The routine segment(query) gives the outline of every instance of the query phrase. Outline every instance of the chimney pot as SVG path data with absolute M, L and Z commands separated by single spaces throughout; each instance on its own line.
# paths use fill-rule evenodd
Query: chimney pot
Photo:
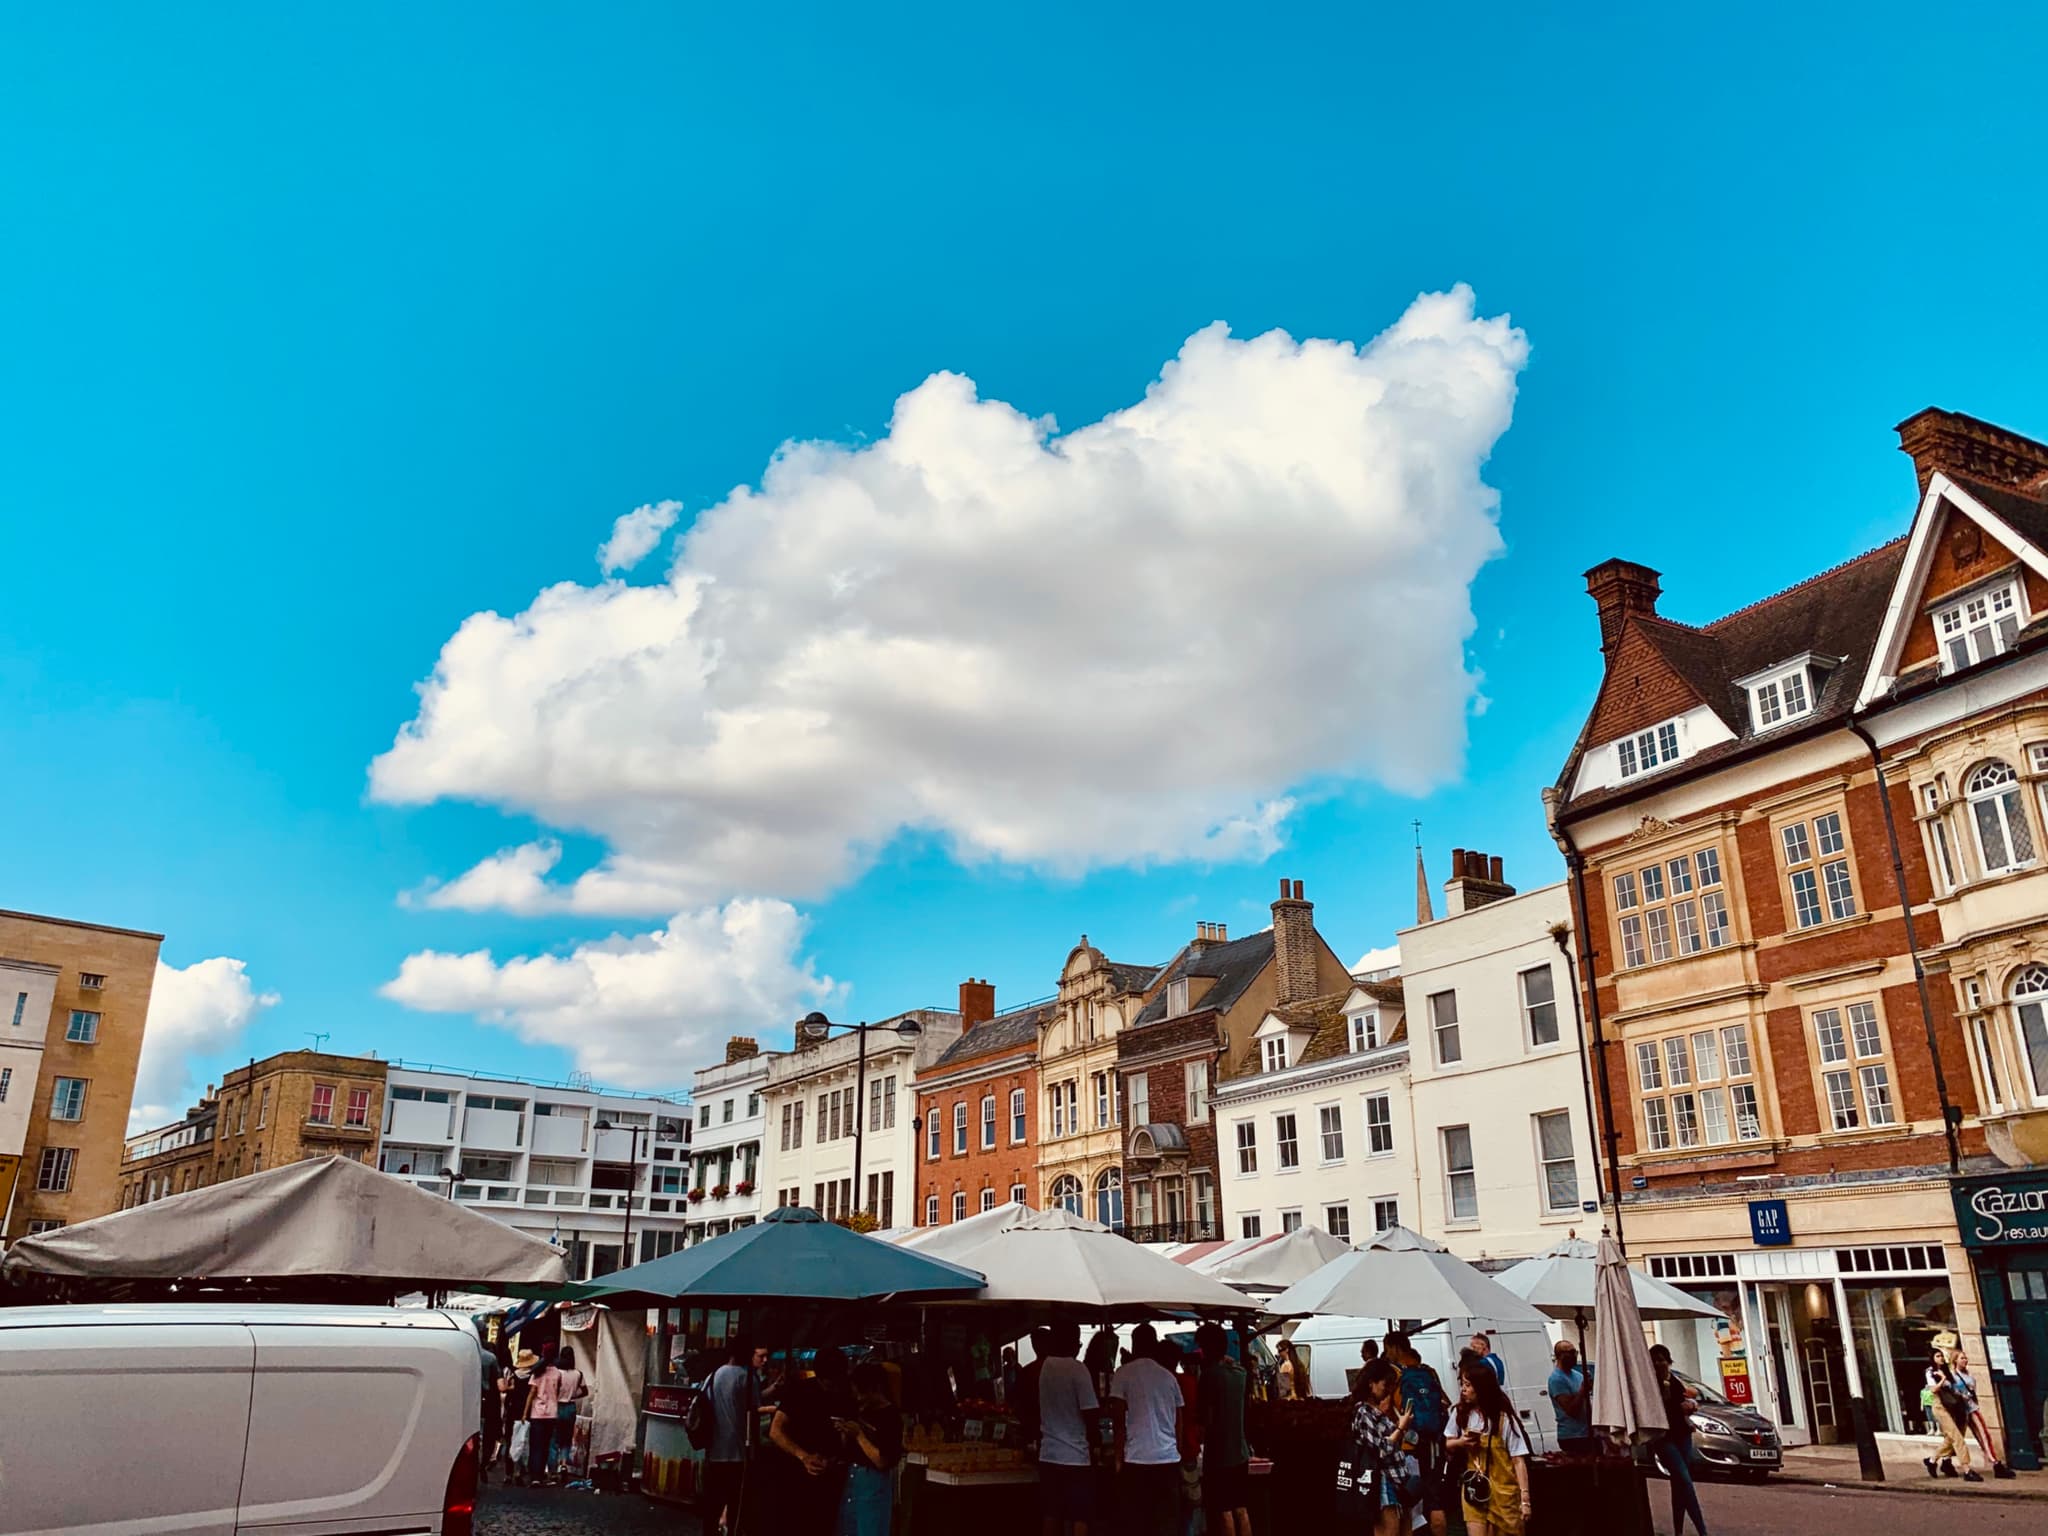
M 1283 877 L 1280 881 L 1280 898 L 1284 900 L 1288 898 L 1290 881 Z
M 1304 899 L 1304 883 L 1298 879 L 1293 882 L 1293 899 L 1299 901 Z
M 1489 877 L 1491 881 L 1497 884 L 1503 881 L 1504 870 L 1503 859 L 1497 855 L 1490 859 Z
M 963 1033 L 992 1019 L 995 1013 L 995 988 L 984 980 L 971 979 L 959 985 L 958 1010 L 961 1016 Z
M 759 1047 L 756 1038 L 745 1036 L 734 1036 L 729 1038 L 725 1053 L 725 1063 L 730 1064 L 739 1061 L 753 1058 L 759 1054 Z

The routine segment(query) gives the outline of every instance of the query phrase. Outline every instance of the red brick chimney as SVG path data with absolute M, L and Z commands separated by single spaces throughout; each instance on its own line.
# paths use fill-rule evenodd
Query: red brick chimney
M 1452 855 L 1452 875 L 1445 885 L 1447 916 L 1454 916 L 1517 894 L 1515 888 L 1503 882 L 1503 860 L 1477 851 L 1454 849 Z
M 1928 407 L 1897 425 L 1901 449 L 1914 460 L 1919 485 L 1923 494 L 1936 471 L 1997 486 L 2013 487 L 2033 496 L 2048 494 L 2048 445 L 1962 413 Z
M 1661 590 L 1661 574 L 1650 567 L 1618 559 L 1609 559 L 1585 573 L 1586 587 L 1598 607 L 1602 654 L 1610 654 L 1618 640 L 1625 619 L 1631 614 L 1655 615 Z
M 724 1062 L 729 1064 L 756 1057 L 761 1053 L 756 1038 L 743 1036 L 735 1036 L 729 1038 L 725 1051 Z
M 1313 922 L 1313 905 L 1304 898 L 1302 881 L 1280 880 L 1280 897 L 1272 905 L 1277 1004 L 1283 1005 L 1316 995 L 1319 942 Z
M 963 1032 L 992 1019 L 995 1015 L 995 990 L 993 985 L 982 979 L 971 979 L 960 982 L 958 992 L 958 1010 L 961 1016 Z

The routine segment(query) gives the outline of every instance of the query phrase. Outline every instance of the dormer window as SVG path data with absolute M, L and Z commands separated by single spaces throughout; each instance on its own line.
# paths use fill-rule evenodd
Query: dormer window
M 1167 1018 L 1174 1018 L 1183 1015 L 1188 1011 L 1189 985 L 1185 977 L 1170 981 L 1167 986 L 1166 1013 Z
M 1761 733 L 1812 715 L 1830 668 L 1837 660 L 1806 653 L 1736 681 L 1748 694 L 1752 732 Z
M 1680 754 L 1677 722 L 1668 721 L 1616 742 L 1617 765 L 1621 776 L 1627 778 L 1677 760 Z
M 1286 1035 L 1276 1035 L 1262 1041 L 1262 1070 L 1266 1072 L 1276 1072 L 1285 1070 L 1288 1065 L 1288 1041 Z
M 1348 1016 L 1348 1033 L 1351 1051 L 1355 1053 L 1374 1050 L 1381 1044 L 1377 1011 L 1364 1011 Z
M 2022 618 L 2017 580 L 2008 579 L 1993 587 L 1982 589 L 1934 613 L 1934 627 L 1941 650 L 1943 675 L 1950 674 L 2004 653 L 2014 644 Z

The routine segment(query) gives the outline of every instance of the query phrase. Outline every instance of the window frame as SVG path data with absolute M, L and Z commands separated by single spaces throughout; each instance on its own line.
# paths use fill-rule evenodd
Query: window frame
M 1261 1071 L 1267 1073 L 1285 1071 L 1288 1066 L 1288 1036 L 1283 1032 L 1265 1037 L 1261 1041 Z
M 1355 1054 L 1368 1052 L 1379 1048 L 1379 1012 L 1376 1007 L 1362 1010 L 1347 1016 L 1347 1039 L 1349 1052 Z
M 1446 1225 L 1456 1227 L 1471 1227 L 1481 1223 L 1476 1172 L 1476 1149 L 1469 1124 L 1439 1127 L 1439 1151 L 1444 1174 L 1444 1190 Z M 1459 1192 L 1461 1179 L 1469 1195 L 1470 1214 L 1459 1213 Z M 1459 1154 L 1454 1152 L 1454 1138 L 1462 1137 L 1464 1163 L 1453 1161 Z
M 952 1156 L 957 1157 L 966 1156 L 969 1149 L 967 1106 L 964 1098 L 954 1100 L 952 1107 Z
M 1249 1118 L 1235 1120 L 1234 1145 L 1236 1156 L 1236 1177 L 1252 1177 L 1258 1174 L 1258 1149 L 1256 1133 L 1256 1120 Z
M 1788 934 L 1797 935 L 1866 917 L 1845 799 L 1837 795 L 1773 817 L 1770 823 Z
M 1723 1150 L 1765 1144 L 1769 1139 L 1764 1122 L 1762 1082 L 1749 1019 L 1700 1027 L 1672 1027 L 1670 1032 L 1632 1038 L 1630 1057 L 1639 1151 L 1649 1154 L 1719 1155 Z M 1724 1134 L 1717 1138 L 1711 1133 L 1717 1123 Z M 1704 1053 L 1699 1046 L 1701 1038 L 1710 1042 Z
M 1399 1225 L 1399 1195 L 1381 1197 L 1377 1196 L 1371 1198 L 1372 1219 L 1375 1235 Z M 1383 1217 L 1391 1217 L 1391 1220 L 1383 1220 Z
M 309 1097 L 306 1123 L 310 1125 L 333 1126 L 334 1122 L 334 1107 L 336 1084 L 314 1082 Z M 324 1101 L 325 1114 L 320 1113 Z M 243 1106 L 246 1115 L 246 1099 Z
M 1207 1124 L 1210 1118 L 1209 1091 L 1209 1064 L 1205 1059 L 1183 1063 L 1184 1111 L 1184 1123 L 1188 1126 Z
M 981 1101 L 981 1150 L 988 1151 L 996 1148 L 998 1131 L 997 1102 L 995 1094 L 991 1091 L 983 1094 Z
M 1395 1156 L 1396 1147 L 1391 1110 L 1391 1093 L 1384 1091 L 1361 1094 L 1362 1120 L 1365 1130 L 1365 1156 L 1370 1158 Z M 1374 1117 L 1375 1105 L 1383 1112 L 1381 1118 L 1376 1121 Z M 1385 1147 L 1378 1145 L 1384 1130 Z
M 1606 897 L 1611 949 L 1618 971 L 1630 971 L 1675 960 L 1690 959 L 1739 945 L 1731 916 L 1734 906 L 1721 837 L 1715 837 L 1652 853 L 1644 849 L 1611 859 L 1599 871 Z
M 1544 1215 L 1555 1216 L 1578 1213 L 1582 1208 L 1575 1140 L 1570 1112 L 1567 1107 L 1532 1113 L 1530 1117 L 1532 1137 L 1540 1183 L 1540 1196 Z M 1565 1204 L 1558 1204 L 1552 1199 L 1551 1171 L 1560 1165 L 1569 1169 L 1571 1177 L 1571 1197 Z M 1545 1123 L 1563 1121 L 1565 1146 L 1562 1154 L 1553 1154 L 1545 1148 L 1543 1134 Z
M 1964 776 L 1962 796 L 1980 877 L 1988 879 L 2032 869 L 2040 863 L 2039 831 L 2028 814 L 2026 779 L 2003 758 L 1991 757 L 1975 763 Z M 1984 809 L 1993 810 L 2006 858 L 1994 866 L 1986 846 Z M 2008 777 L 1980 788 L 1978 782 L 1994 770 L 2002 770 Z M 2018 846 L 2023 839 L 2027 850 L 2024 857 L 2018 856 Z
M 49 1120 L 54 1123 L 75 1124 L 85 1119 L 90 1079 L 66 1075 L 53 1077 L 48 1115 Z M 67 1088 L 76 1091 L 67 1093 Z
M 1349 1201 L 1341 1201 L 1327 1204 L 1323 1207 L 1324 1229 L 1330 1236 L 1350 1245 Z
M 1150 1124 L 1149 1089 L 1149 1074 L 1145 1072 L 1133 1072 L 1125 1080 L 1125 1087 L 1130 1100 L 1131 1123 L 1135 1125 Z
M 1949 677 L 2007 653 L 2016 641 L 2017 633 L 2029 622 L 2024 582 L 2019 571 L 2011 570 L 1944 597 L 1929 615 L 1941 677 Z M 1986 610 L 1981 623 L 1972 623 L 1968 611 L 1972 604 L 1982 601 Z M 1979 651 L 1978 635 L 1988 635 L 1991 643 L 1988 652 Z M 1960 644 L 1968 659 L 1956 661 L 1951 647 Z M 1998 598 L 2007 599 L 2005 613 L 1999 613 Z
M 1273 1115 L 1276 1150 L 1276 1171 L 1283 1173 L 1297 1171 L 1301 1167 L 1297 1113 L 1293 1111 L 1284 1111 Z
M 1461 1027 L 1456 988 L 1450 988 L 1427 995 L 1426 1006 L 1430 1023 L 1433 1064 L 1439 1068 L 1459 1065 L 1463 1062 Z M 1449 1019 L 1445 1019 L 1442 1004 L 1448 999 Z M 1451 1053 L 1446 1057 L 1445 1048 L 1447 1035 Z
M 2031 1108 L 2048 1107 L 2048 966 L 2033 961 L 2017 969 L 2005 985 L 2004 1032 L 2015 1050 L 2015 1072 L 2007 1074 L 2013 1079 L 2015 1103 L 2023 1092 Z M 2043 1041 L 2039 1065 L 2027 1037 L 2030 1009 L 2039 1028 Z
M 1319 1167 L 1341 1166 L 1345 1159 L 1344 1131 L 1341 1101 L 1317 1104 Z
M 1010 1145 L 1023 1145 L 1028 1139 L 1028 1093 L 1021 1086 L 1010 1089 Z
M 1549 961 L 1522 969 L 1517 974 L 1517 988 L 1523 1027 L 1524 1048 L 1531 1051 L 1550 1048 L 1561 1044 L 1562 1036 L 1554 968 Z M 1541 974 L 1550 993 L 1546 999 L 1531 999 L 1529 988 L 1530 978 Z M 1537 1021 L 1540 1009 L 1549 1009 L 1549 1039 L 1537 1039 Z
M 103 1016 L 101 1012 L 92 1010 L 71 1009 L 67 1023 L 65 1039 L 68 1044 L 92 1045 L 97 1043 L 99 1029 Z M 81 1033 L 81 1021 L 87 1021 Z
M 1910 1128 L 1900 1100 L 1900 1079 L 1881 995 L 1831 999 L 1806 1006 L 1802 1011 L 1816 1106 L 1821 1118 L 1819 1134 L 1825 1138 L 1896 1134 Z M 1880 1120 L 1874 1110 L 1881 1097 L 1886 1116 Z

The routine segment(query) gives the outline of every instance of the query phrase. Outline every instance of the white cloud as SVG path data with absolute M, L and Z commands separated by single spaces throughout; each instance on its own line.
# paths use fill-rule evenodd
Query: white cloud
M 661 538 L 675 522 L 682 509 L 681 502 L 667 500 L 656 504 L 644 505 L 616 519 L 610 537 L 597 553 L 601 570 L 606 575 L 632 568 L 657 546 Z
M 426 951 L 408 956 L 382 994 L 423 1012 L 470 1013 L 513 1029 L 523 1040 L 561 1047 L 598 1080 L 632 1086 L 675 1086 L 683 1071 L 719 1059 L 727 1035 L 784 1031 L 793 1019 L 836 998 L 839 989 L 796 957 L 805 922 L 787 902 L 741 898 L 722 907 L 679 914 L 656 932 L 577 945 L 569 954 L 516 957 L 498 963 L 487 950 L 460 954 Z
M 601 839 L 609 854 L 570 885 L 551 882 L 552 844 L 504 851 L 425 897 L 434 904 L 662 915 L 748 893 L 807 899 L 843 883 L 896 834 L 936 833 L 961 857 L 1072 872 L 1103 864 L 1260 858 L 1281 842 L 1295 801 L 1349 780 L 1420 794 L 1459 772 L 1475 678 L 1465 663 L 1472 576 L 1501 547 L 1481 466 L 1509 422 L 1527 342 L 1504 318 L 1478 318 L 1464 288 L 1421 298 L 1369 345 L 1199 331 L 1138 402 L 1066 435 L 942 372 L 900 398 L 887 434 L 867 445 L 787 443 L 754 488 L 740 488 L 694 520 L 661 584 L 553 585 L 516 616 L 473 614 L 445 644 L 413 718 L 371 768 L 371 793 L 382 802 L 479 801 Z M 660 509 L 644 524 L 621 518 L 603 559 L 653 548 Z
M 179 968 L 157 962 L 129 1120 L 129 1133 L 178 1119 L 195 1100 L 201 1087 L 189 1065 L 190 1057 L 221 1052 L 235 1044 L 256 1014 L 281 1000 L 276 992 L 257 992 L 248 978 L 244 960 L 216 956 Z
M 1400 964 L 1400 952 L 1397 944 L 1369 949 L 1351 965 L 1350 972 L 1354 975 L 1364 975 L 1385 970 L 1397 970 Z

